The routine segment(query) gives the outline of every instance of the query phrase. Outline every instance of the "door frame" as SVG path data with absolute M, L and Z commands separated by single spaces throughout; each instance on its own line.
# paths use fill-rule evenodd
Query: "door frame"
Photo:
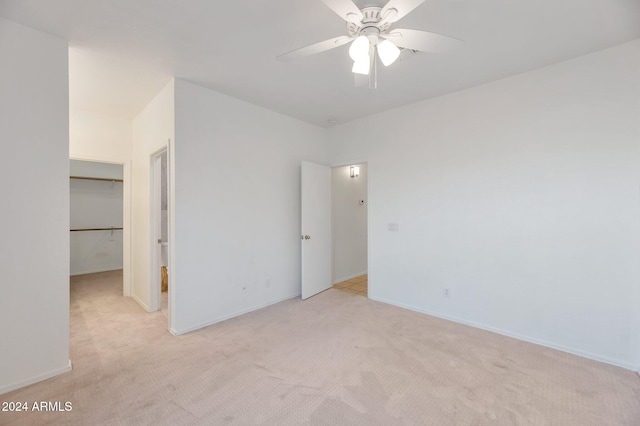
M 168 254 L 167 252 L 169 275 L 168 298 L 168 329 L 172 332 L 174 302 L 175 289 L 173 251 L 173 215 L 174 211 L 171 194 L 172 181 L 171 141 L 169 140 L 165 145 L 151 153 L 149 157 L 149 185 L 150 195 L 149 224 L 150 228 L 149 237 L 149 291 L 150 313 L 161 309 L 160 270 L 159 260 L 161 255 L 161 248 L 157 241 L 158 237 L 161 233 L 161 156 L 166 152 L 167 164 L 166 190 L 167 200 L 167 222 Z
M 369 202 L 371 189 L 371 172 L 370 161 L 367 159 L 360 159 L 358 160 L 342 161 L 335 163 L 333 163 L 329 166 L 332 170 L 339 167 L 344 167 L 359 164 L 366 164 L 367 172 L 367 183 L 366 187 L 367 193 L 366 207 L 367 217 L 367 267 L 368 285 L 371 281 L 371 253 L 370 246 L 371 226 Z M 333 271 L 333 253 L 332 256 L 332 284 L 335 279 Z M 370 298 L 371 288 L 369 284 L 367 298 Z M 333 233 L 334 231 L 332 222 L 332 249 L 333 247 Z M 333 182 L 332 184 L 332 191 L 333 189 Z
M 98 157 L 82 155 L 77 155 L 70 153 L 68 158 L 71 160 L 95 162 L 110 164 L 115 164 L 123 166 L 123 296 L 127 297 L 131 297 L 132 293 L 132 279 L 131 244 L 132 244 L 131 235 L 131 160 L 112 158 Z

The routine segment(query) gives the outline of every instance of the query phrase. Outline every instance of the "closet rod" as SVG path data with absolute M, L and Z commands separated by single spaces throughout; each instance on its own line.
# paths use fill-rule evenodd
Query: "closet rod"
M 75 229 L 70 229 L 71 232 L 86 231 L 105 231 L 123 230 L 123 228 L 121 227 L 119 228 L 115 227 L 112 227 L 108 228 L 95 228 Z
M 70 179 L 77 179 L 90 180 L 99 181 L 118 182 L 123 182 L 123 179 L 107 178 L 88 177 L 76 176 L 70 176 Z

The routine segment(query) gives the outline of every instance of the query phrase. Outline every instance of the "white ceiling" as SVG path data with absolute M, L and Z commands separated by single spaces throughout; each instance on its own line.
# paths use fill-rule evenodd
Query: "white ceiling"
M 71 107 L 132 119 L 174 75 L 218 91 L 311 123 L 327 127 L 332 119 L 340 123 L 399 106 L 484 83 L 598 50 L 640 37 L 640 0 L 429 0 L 396 24 L 395 28 L 423 29 L 453 36 L 464 40 L 462 47 L 449 54 L 412 54 L 388 68 L 379 67 L 378 89 L 355 88 L 346 46 L 314 56 L 283 63 L 275 59 L 278 55 L 315 42 L 346 34 L 345 23 L 319 0 L 238 0 L 228 1 L 192 0 L 0 0 L 1 17 L 68 39 L 70 44 Z M 355 0 L 359 7 L 384 3 L 376 0 Z

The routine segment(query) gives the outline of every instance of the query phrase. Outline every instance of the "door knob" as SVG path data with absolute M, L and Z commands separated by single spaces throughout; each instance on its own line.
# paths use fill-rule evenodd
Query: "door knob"
M 311 236 L 307 235 L 306 235 L 303 237 L 307 240 L 311 238 Z

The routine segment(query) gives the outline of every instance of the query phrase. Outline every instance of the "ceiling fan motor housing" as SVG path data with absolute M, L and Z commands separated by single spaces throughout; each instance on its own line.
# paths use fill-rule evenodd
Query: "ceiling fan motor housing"
M 350 37 L 356 37 L 361 35 L 372 36 L 376 36 L 387 31 L 391 24 L 388 22 L 381 22 L 383 17 L 381 15 L 382 7 L 366 7 L 361 10 L 363 17 L 361 23 L 347 22 L 347 31 Z M 374 37 L 368 37 L 371 39 Z

